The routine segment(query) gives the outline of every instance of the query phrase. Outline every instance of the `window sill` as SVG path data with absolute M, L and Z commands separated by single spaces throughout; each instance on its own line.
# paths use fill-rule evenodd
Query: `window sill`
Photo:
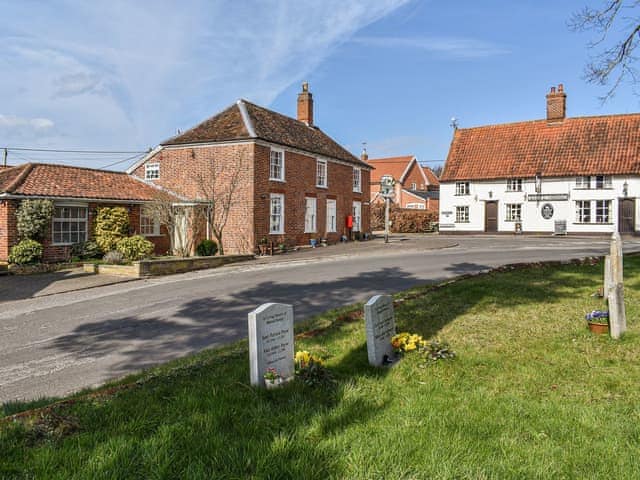
M 316 185 L 316 188 L 328 189 L 328 186 L 326 185 Z
M 360 190 L 353 190 L 352 193 L 356 193 L 360 194 L 363 192 Z
M 153 234 L 142 234 L 140 235 L 146 238 L 161 237 L 165 236 L 163 234 L 159 233 L 155 233 Z
M 281 183 L 286 183 L 285 179 L 271 178 L 269 178 L 269 181 L 273 181 Z
M 284 235 L 285 233 L 284 231 L 280 232 L 275 232 L 271 231 L 273 232 L 269 232 L 269 235 Z

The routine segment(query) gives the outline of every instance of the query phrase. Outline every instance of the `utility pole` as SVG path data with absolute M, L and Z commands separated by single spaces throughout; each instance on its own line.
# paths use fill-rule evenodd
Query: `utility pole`
M 3 166 L 5 166 L 6 168 L 7 164 L 8 150 L 7 148 L 4 148 L 3 157 Z

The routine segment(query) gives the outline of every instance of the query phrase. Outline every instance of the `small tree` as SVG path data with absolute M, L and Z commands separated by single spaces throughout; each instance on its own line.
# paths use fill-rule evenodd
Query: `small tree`
M 44 239 L 50 225 L 54 209 L 53 201 L 45 200 L 23 200 L 16 214 L 17 220 L 17 228 L 19 235 L 22 239 L 30 239 L 40 241 Z
M 229 221 L 234 208 L 243 205 L 243 199 L 239 188 L 248 181 L 244 176 L 248 170 L 249 161 L 247 155 L 242 152 L 232 160 L 214 155 L 207 158 L 205 166 L 196 177 L 200 201 L 207 206 L 205 214 L 208 226 L 218 245 L 220 255 L 225 255 L 225 250 L 223 240 L 224 231 Z
M 159 197 L 145 207 L 147 213 L 157 219 L 160 223 L 166 227 L 169 235 L 170 243 L 170 249 L 173 254 L 184 257 L 190 256 L 194 250 L 195 243 L 199 238 L 206 221 L 206 205 L 198 204 L 183 204 L 175 203 L 170 199 Z
M 94 234 L 96 242 L 104 252 L 114 250 L 119 240 L 127 236 L 129 232 L 129 215 L 126 209 L 122 207 L 102 207 L 97 210 L 94 229 Z

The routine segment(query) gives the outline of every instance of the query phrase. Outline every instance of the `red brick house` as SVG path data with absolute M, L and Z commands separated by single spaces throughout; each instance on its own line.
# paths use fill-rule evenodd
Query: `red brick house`
M 130 234 L 142 234 L 154 243 L 157 255 L 169 251 L 169 240 L 164 229 L 150 217 L 144 215 L 144 204 L 167 194 L 124 173 L 60 165 L 29 163 L 0 169 L 0 261 L 7 261 L 11 246 L 15 245 L 19 240 L 16 225 L 16 215 L 20 202 L 25 199 L 51 199 L 54 203 L 54 216 L 51 227 L 43 243 L 45 261 L 56 261 L 67 260 L 70 256 L 71 245 L 91 239 L 93 219 L 98 206 L 123 206 L 129 211 Z
M 420 166 L 415 156 L 403 156 L 386 158 L 370 159 L 367 162 L 375 168 L 371 175 L 371 202 L 382 200 L 379 194 L 381 177 L 385 175 L 391 175 L 396 182 L 394 203 L 403 208 L 423 209 L 438 212 L 439 183 L 437 178 L 430 168 Z
M 225 253 L 253 253 L 262 239 L 292 245 L 308 244 L 311 239 L 326 238 L 330 244 L 339 241 L 342 235 L 349 235 L 348 217 L 352 218 L 353 232 L 369 232 L 370 166 L 338 144 L 314 124 L 312 96 L 306 83 L 298 96 L 297 120 L 240 99 L 231 106 L 187 131 L 165 141 L 127 171 L 131 175 L 177 194 L 194 202 L 210 202 L 217 197 L 218 221 L 226 214 L 226 223 L 222 236 Z M 214 225 L 212 220 L 206 231 L 209 239 Z M 223 199 L 227 200 L 227 212 L 223 211 Z

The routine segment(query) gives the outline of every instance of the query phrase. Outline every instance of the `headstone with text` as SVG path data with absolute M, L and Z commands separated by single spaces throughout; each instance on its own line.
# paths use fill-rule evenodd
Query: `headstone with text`
M 264 374 L 272 367 L 286 382 L 294 376 L 294 318 L 292 305 L 273 303 L 266 303 L 248 314 L 249 338 L 250 370 L 251 384 L 257 386 L 265 386 Z
M 393 298 L 389 295 L 378 295 L 371 298 L 364 306 L 366 334 L 368 358 L 370 364 L 374 366 L 380 366 L 387 365 L 393 362 L 395 357 L 391 341 L 392 337 L 396 334 L 396 329 L 393 305 Z

